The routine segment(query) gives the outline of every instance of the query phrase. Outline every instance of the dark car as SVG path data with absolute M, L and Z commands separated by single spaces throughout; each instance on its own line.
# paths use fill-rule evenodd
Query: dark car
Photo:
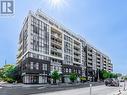
M 105 80 L 105 85 L 108 86 L 119 86 L 119 80 L 114 78 L 110 78 Z

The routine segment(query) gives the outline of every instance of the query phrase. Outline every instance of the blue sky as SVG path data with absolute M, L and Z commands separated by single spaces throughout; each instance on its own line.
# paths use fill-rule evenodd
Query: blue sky
M 65 4 L 61 7 L 58 9 L 50 6 L 52 5 L 48 3 L 48 0 L 15 0 L 15 14 L 12 18 L 10 15 L 9 17 L 4 16 L 0 16 L 0 66 L 1 68 L 4 64 L 5 59 L 6 59 L 8 64 L 9 63 L 13 64 L 16 62 L 16 58 L 18 42 L 19 33 L 21 29 L 24 18 L 28 13 L 29 9 L 35 11 L 39 8 L 47 14 L 55 19 L 59 22 L 63 24 L 74 32 L 81 35 L 89 42 L 97 48 L 106 54 L 112 59 L 112 63 L 114 64 L 114 72 L 118 72 L 126 74 L 127 72 L 127 50 L 126 52 L 127 46 L 127 41 L 126 43 L 127 35 L 127 0 L 65 0 L 67 4 L 65 6 Z

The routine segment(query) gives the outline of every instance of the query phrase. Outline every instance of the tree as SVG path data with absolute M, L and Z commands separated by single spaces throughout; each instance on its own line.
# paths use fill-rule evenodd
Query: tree
M 16 66 L 11 64 L 8 64 L 4 66 L 1 71 L 1 75 L 0 75 L 2 79 L 3 80 L 8 82 L 12 82 L 11 83 L 15 81 L 17 81 L 17 74 L 18 76 L 17 72 L 18 74 Z
M 0 82 L 2 80 L 3 76 L 3 68 L 0 68 Z
M 110 73 L 109 72 L 105 70 L 101 70 L 100 73 L 100 77 L 103 81 L 104 80 L 108 78 L 110 78 Z
M 70 79 L 73 84 L 76 79 L 77 81 L 77 74 L 75 73 L 71 73 L 69 77 L 69 79 Z
M 102 70 L 102 78 L 104 79 L 108 78 L 108 74 L 106 70 Z
M 113 74 L 113 78 L 118 78 L 118 75 L 117 74 Z
M 111 78 L 115 77 L 114 76 L 114 74 L 110 72 L 109 71 L 110 77 Z
M 126 80 L 127 80 L 127 77 L 123 78 Z
M 58 71 L 54 70 L 56 71 L 53 71 L 52 75 L 51 73 L 52 80 L 53 78 L 53 83 L 56 84 L 56 80 L 59 80 L 60 78 L 60 73 L 59 75 Z
M 109 72 L 110 76 L 109 78 L 117 78 L 119 76 L 117 74 Z

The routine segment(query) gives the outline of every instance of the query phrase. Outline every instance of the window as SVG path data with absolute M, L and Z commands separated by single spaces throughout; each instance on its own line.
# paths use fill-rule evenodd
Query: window
M 71 73 L 71 69 L 69 69 L 69 73 Z
M 33 69 L 33 62 L 31 62 L 30 65 L 30 69 Z
M 66 55 L 64 55 L 64 60 L 65 64 L 72 64 L 73 62 L 72 63 L 73 59 L 72 56 Z
M 68 73 L 68 68 L 66 68 L 66 73 Z
M 47 83 L 47 78 L 46 77 L 42 77 L 42 83 Z
M 79 75 L 81 73 L 79 69 L 78 71 Z
M 53 66 L 51 66 L 51 71 L 53 71 Z
M 49 52 L 49 28 L 48 30 L 49 26 L 41 21 L 37 20 L 36 18 L 32 18 L 32 22 L 31 26 L 32 28 L 31 29 L 32 33 L 31 37 L 32 35 L 31 39 L 31 43 L 32 47 L 31 49 L 35 51 L 42 52 L 46 54 L 50 53 Z
M 61 72 L 61 67 L 59 67 L 59 72 Z
M 42 66 L 43 70 L 47 70 L 47 64 L 43 64 L 43 68 Z
M 40 69 L 39 68 L 39 63 L 36 63 L 36 70 Z

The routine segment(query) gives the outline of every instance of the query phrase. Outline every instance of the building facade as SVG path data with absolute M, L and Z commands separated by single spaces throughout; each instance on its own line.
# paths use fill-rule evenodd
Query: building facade
M 99 68 L 100 70 L 104 69 L 111 72 L 113 71 L 113 66 L 109 57 L 104 54 L 97 49 L 92 46 L 83 38 L 72 33 L 62 25 L 58 23 L 53 19 L 44 14 L 41 10 L 37 10 L 36 14 L 31 11 L 29 13 L 27 17 L 25 18 L 22 29 L 20 33 L 19 40 L 19 45 L 17 57 L 17 63 L 20 69 L 23 83 L 50 83 L 51 81 L 51 73 L 55 70 L 56 70 L 60 73 L 61 77 L 60 82 L 69 82 L 69 74 L 73 72 L 77 73 L 78 77 L 82 77 L 81 76 L 86 77 L 90 80 L 93 81 L 95 78 L 96 73 Z

